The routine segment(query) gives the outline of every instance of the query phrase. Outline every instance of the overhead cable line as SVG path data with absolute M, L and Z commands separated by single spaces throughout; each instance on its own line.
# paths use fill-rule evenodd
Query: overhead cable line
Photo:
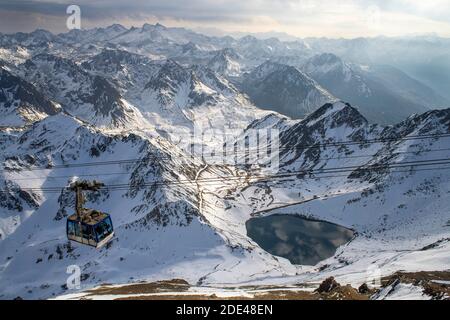
M 436 165 L 443 165 L 450 164 L 450 158 L 445 158 L 443 159 L 434 159 L 418 161 L 402 162 L 387 164 L 377 164 L 362 166 L 350 166 L 329 168 L 313 169 L 305 169 L 296 171 L 279 173 L 271 175 L 255 175 L 251 176 L 247 175 L 228 177 L 214 177 L 199 179 L 190 179 L 174 181 L 158 180 L 141 183 L 135 185 L 131 183 L 105 185 L 102 189 L 113 190 L 126 190 L 132 187 L 146 187 L 170 185 L 179 185 L 196 183 L 201 182 L 209 183 L 210 182 L 221 182 L 245 178 L 250 179 L 252 178 L 261 180 L 266 179 L 270 180 L 294 176 L 305 175 L 299 179 L 307 178 L 306 175 L 312 175 L 317 174 L 365 172 L 370 172 L 378 170 L 411 167 L 431 166 Z M 23 188 L 19 190 L 26 191 L 62 192 L 61 191 L 69 187 L 66 186 L 59 187 L 51 187 Z M 14 190 L 0 190 L 3 193 L 12 191 Z M 419 169 L 414 169 L 415 171 L 419 171 Z
M 150 156 L 142 158 L 105 161 L 77 163 L 72 163 L 50 166 L 52 165 L 44 166 L 32 166 L 24 168 L 4 168 L 0 170 L 0 172 L 19 171 L 24 171 L 47 170 L 73 168 L 95 166 L 122 164 L 131 164 L 145 160 L 169 160 L 174 157 L 166 156 L 150 155 Z M 423 139 L 430 139 L 435 138 L 450 137 L 450 133 L 448 134 L 418 135 L 399 138 L 392 138 L 374 139 L 362 141 L 348 141 L 324 143 L 319 144 L 301 145 L 302 146 L 296 145 L 289 148 L 289 143 L 278 148 L 278 150 L 302 150 L 312 148 L 318 148 L 328 146 L 339 146 L 356 145 L 377 143 L 393 141 L 401 141 Z M 249 150 L 234 152 L 231 156 L 237 154 L 251 154 L 257 152 L 262 149 Z M 197 155 L 200 161 L 202 155 Z M 218 156 L 207 156 L 212 158 Z M 186 158 L 190 158 L 188 153 Z M 412 150 L 411 153 L 415 153 Z

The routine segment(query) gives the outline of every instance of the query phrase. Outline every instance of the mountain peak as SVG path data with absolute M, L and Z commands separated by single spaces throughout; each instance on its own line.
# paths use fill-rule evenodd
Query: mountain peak
M 330 73 L 338 73 L 348 81 L 348 77 L 351 76 L 351 69 L 341 58 L 336 55 L 332 53 L 322 53 L 314 56 L 307 60 L 302 67 L 302 70 L 314 77 L 319 78 Z
M 166 60 L 166 61 L 161 69 L 161 71 L 165 72 L 169 70 L 175 70 L 178 72 L 179 72 L 186 69 L 185 68 L 175 61 L 171 59 Z
M 220 74 L 230 75 L 231 76 L 235 76 L 239 75 L 241 71 L 241 67 L 238 61 L 242 58 L 237 54 L 235 50 L 231 48 L 225 48 L 218 51 L 208 63 L 208 67 Z
M 239 42 L 244 43 L 253 43 L 258 42 L 258 39 L 255 37 L 251 35 L 247 35 L 239 39 Z
M 189 71 L 173 60 L 168 59 L 164 64 L 156 75 L 145 85 L 145 89 L 151 88 L 155 90 L 174 90 L 174 88 L 179 86 L 183 82 L 187 81 L 190 75 Z
M 154 26 L 153 25 L 148 23 L 144 23 L 142 26 L 142 30 L 148 30 L 153 29 Z
M 101 64 L 109 64 L 120 65 L 126 62 L 132 63 L 136 62 L 137 63 L 141 63 L 147 60 L 144 56 L 133 53 L 125 50 L 119 49 L 104 48 L 101 52 L 93 57 L 91 61 Z M 82 63 L 83 67 L 87 65 L 86 63 Z
M 103 127 L 124 127 L 132 123 L 140 123 L 138 112 L 134 107 L 124 100 L 118 88 L 102 76 L 89 73 L 80 66 L 71 60 L 64 58 L 46 54 L 42 54 L 33 57 L 31 60 L 27 60 L 25 75 L 26 79 L 35 84 L 43 92 L 49 97 L 61 104 L 65 111 L 87 122 Z
M 168 29 L 165 26 L 159 23 L 157 23 L 154 25 L 148 23 L 144 23 L 142 27 L 142 30 L 145 31 L 162 30 Z
M 196 52 L 201 51 L 203 50 L 195 43 L 191 41 L 190 41 L 187 43 L 182 45 L 182 53 L 185 54 L 196 54 Z
M 44 37 L 48 39 L 49 41 L 53 36 L 54 35 L 50 32 L 44 29 L 39 29 L 39 28 L 37 29 L 31 33 L 31 35 Z
M 117 24 L 113 24 L 107 27 L 106 29 L 113 30 L 117 32 L 122 31 L 128 30 L 122 25 L 120 24 L 115 23 Z
M 431 110 L 421 114 L 413 114 L 403 121 L 395 125 L 386 128 L 386 134 L 393 134 L 402 136 L 413 133 L 418 135 L 423 134 L 435 134 L 446 133 L 450 131 L 450 108 L 446 109 L 436 110 Z
M 4 68 L 0 68 L 0 92 L 0 126 L 12 126 L 21 125 L 44 118 L 49 115 L 54 115 L 60 111 L 59 106 L 51 101 L 44 95 L 38 91 L 36 87 L 30 83 L 14 75 L 5 69 Z
M 255 69 L 251 72 L 251 76 L 255 78 L 261 79 L 276 71 L 287 71 L 292 72 L 297 71 L 300 73 L 295 67 L 290 66 L 269 60 L 266 60 L 265 62 L 260 65 Z
M 256 105 L 261 108 L 276 111 L 295 119 L 301 118 L 313 111 L 327 102 L 331 102 L 337 100 L 330 93 L 321 87 L 312 79 L 301 71 L 292 66 L 282 64 L 268 60 L 246 75 L 242 87 Z
M 344 124 L 348 124 L 351 127 L 355 128 L 368 123 L 367 121 L 356 108 L 352 107 L 349 103 L 341 101 L 331 103 L 327 103 L 306 117 L 306 118 L 302 121 L 308 125 L 312 125 L 317 123 L 325 119 L 329 119 L 332 120 L 331 128 L 341 126 Z
M 342 60 L 336 55 L 332 53 L 323 53 L 314 56 L 310 59 L 311 63 L 317 65 L 332 64 L 342 62 Z

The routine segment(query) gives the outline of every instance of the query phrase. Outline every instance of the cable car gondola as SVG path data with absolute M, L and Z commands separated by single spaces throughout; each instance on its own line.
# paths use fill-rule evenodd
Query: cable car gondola
M 76 193 L 75 205 L 76 207 L 76 212 L 68 217 L 67 221 L 66 230 L 68 240 L 70 240 L 97 248 L 101 247 L 110 241 L 114 235 L 114 231 L 111 218 L 109 214 L 96 210 L 83 208 L 84 200 L 83 191 L 97 191 L 104 185 L 94 180 L 93 182 L 81 181 L 75 182 L 71 184 L 70 189 Z

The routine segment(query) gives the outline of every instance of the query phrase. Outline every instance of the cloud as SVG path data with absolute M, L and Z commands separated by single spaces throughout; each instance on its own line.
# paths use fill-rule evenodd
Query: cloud
M 170 26 L 179 26 L 209 28 L 217 28 L 230 32 L 242 31 L 253 32 L 282 31 L 302 37 L 311 36 L 348 37 L 383 35 L 400 35 L 412 33 L 436 33 L 450 37 L 450 2 L 446 0 L 416 1 L 410 0 L 319 0 L 194 0 L 187 1 L 153 0 L 130 0 L 126 1 L 112 0 L 107 1 L 93 0 L 0 0 L 0 16 L 5 17 L 7 13 L 13 13 L 15 18 L 22 21 L 0 20 L 1 30 L 24 29 L 46 28 L 55 31 L 65 31 L 65 22 L 61 22 L 66 16 L 65 9 L 70 4 L 80 5 L 82 12 L 82 23 L 85 27 L 102 26 L 114 23 L 121 23 L 127 26 L 159 21 Z

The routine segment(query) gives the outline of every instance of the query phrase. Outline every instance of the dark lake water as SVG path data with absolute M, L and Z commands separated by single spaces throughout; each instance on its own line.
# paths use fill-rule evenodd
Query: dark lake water
M 347 228 L 327 222 L 310 220 L 294 215 L 273 215 L 265 217 L 252 218 L 246 222 L 247 235 L 257 243 L 261 248 L 274 255 L 286 258 L 293 264 L 310 265 L 314 265 L 321 261 L 334 255 L 339 246 L 346 243 L 352 239 L 354 235 L 353 231 Z

